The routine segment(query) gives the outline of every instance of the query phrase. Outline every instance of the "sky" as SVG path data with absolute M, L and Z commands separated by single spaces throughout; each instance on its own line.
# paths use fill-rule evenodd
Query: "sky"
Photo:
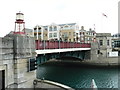
M 57 24 L 72 23 L 77 23 L 81 29 L 81 26 L 84 26 L 85 30 L 89 30 L 89 28 L 90 28 L 94 29 L 94 26 L 97 33 L 111 33 L 113 34 L 118 33 L 118 1 L 120 0 L 1 0 L 0 3 L 0 21 L 1 28 L 0 33 L 0 37 L 2 37 L 9 33 L 10 31 L 14 31 L 15 25 L 16 13 L 18 13 L 20 11 L 25 14 L 24 15 L 25 27 L 31 29 L 32 29 L 37 25 L 43 25 L 43 26 L 52 24 L 53 23 Z M 103 16 L 102 13 L 103 13 L 108 16 L 107 17 Z M 95 24 L 95 26 L 93 25 Z

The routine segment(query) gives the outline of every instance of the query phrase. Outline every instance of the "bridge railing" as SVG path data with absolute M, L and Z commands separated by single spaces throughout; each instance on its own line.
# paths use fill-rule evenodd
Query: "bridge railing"
M 86 43 L 74 42 L 70 42 L 56 41 L 43 41 L 37 40 L 35 41 L 36 43 L 36 50 L 47 49 L 57 49 L 70 48 L 90 48 L 91 46 L 91 44 L 90 43 Z

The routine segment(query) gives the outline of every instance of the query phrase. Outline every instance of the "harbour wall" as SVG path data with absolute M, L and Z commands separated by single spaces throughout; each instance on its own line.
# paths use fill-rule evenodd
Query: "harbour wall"
M 1 76 L 0 78 L 3 78 L 4 76 L 4 80 L 1 81 L 5 84 L 2 86 L 1 87 L 2 89 L 7 88 L 33 88 L 33 81 L 36 77 L 36 70 L 29 72 L 28 71 L 28 61 L 30 58 L 34 58 L 36 56 L 35 49 L 35 42 L 33 37 L 30 37 L 25 35 L 11 34 L 7 34 L 9 35 L 4 36 L 6 37 L 0 38 L 0 71 L 4 71 L 3 77 Z

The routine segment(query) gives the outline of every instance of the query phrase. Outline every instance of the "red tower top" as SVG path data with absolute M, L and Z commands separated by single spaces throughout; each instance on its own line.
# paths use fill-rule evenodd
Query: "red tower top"
M 14 34 L 25 34 L 25 28 L 24 15 L 23 13 L 19 12 L 20 13 L 16 13 L 16 17 L 15 26 Z

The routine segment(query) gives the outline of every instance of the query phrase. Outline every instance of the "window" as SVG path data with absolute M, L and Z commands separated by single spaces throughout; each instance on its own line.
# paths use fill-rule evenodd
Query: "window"
M 97 54 L 100 54 L 100 50 L 99 51 L 98 49 Z
M 99 42 L 102 47 L 103 44 L 103 40 L 100 40 Z
M 34 33 L 34 37 L 35 36 L 38 34 Z
M 93 38 L 89 38 L 90 42 L 92 39 Z
M 57 37 L 57 33 L 54 33 L 54 37 Z
M 37 28 L 40 30 L 41 30 L 41 27 Z
M 34 28 L 35 31 L 37 28 Z
M 71 32 L 69 32 L 69 35 L 71 35 Z
M 55 31 L 57 31 L 57 27 L 55 25 L 54 30 Z
M 109 40 L 107 40 L 107 44 L 109 47 Z
M 69 40 L 67 39 L 63 40 L 66 42 Z
M 60 28 L 61 29 L 63 29 L 62 25 Z
M 51 38 L 52 37 L 52 33 L 49 33 L 49 37 Z
M 82 36 L 81 40 L 83 41 L 84 39 Z
M 69 42 L 71 42 L 71 39 L 69 39 Z
M 83 34 L 84 36 L 84 31 Z
M 88 42 L 90 40 L 88 36 Z
M 43 34 L 44 38 L 46 35 L 47 34 Z
M 41 33 L 39 33 L 38 36 L 41 37 Z
M 65 39 L 66 38 L 68 37 L 68 33 L 66 31 L 64 34 Z
M 52 31 L 52 27 L 51 28 L 50 26 L 49 31 Z
M 74 37 L 74 43 L 76 39 Z
M 117 36 L 120 37 L 120 34 Z
M 34 32 L 34 37 L 37 38 L 37 34 L 35 33 Z
M 77 33 L 73 32 L 73 36 L 75 36 L 75 34 Z
M 93 37 L 92 40 L 93 42 Z
M 81 31 L 80 34 L 81 36 Z
M 37 32 L 37 28 L 34 28 L 34 32 Z
M 43 28 L 39 27 L 38 30 L 38 32 L 41 32 L 41 29 Z
M 69 26 L 64 26 L 64 29 L 69 29 Z
M 85 37 L 85 41 L 88 41 L 88 39 L 89 38 Z
M 47 28 L 44 29 L 47 31 Z

